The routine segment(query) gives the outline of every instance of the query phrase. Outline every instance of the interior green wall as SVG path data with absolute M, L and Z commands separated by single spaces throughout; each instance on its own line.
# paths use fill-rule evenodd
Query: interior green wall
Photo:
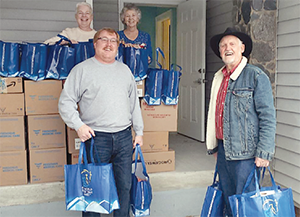
M 139 30 L 144 31 L 150 34 L 153 53 L 153 55 L 155 55 L 155 20 L 156 16 L 157 16 L 169 10 L 173 11 L 172 12 L 172 19 L 173 23 L 171 25 L 171 33 L 172 35 L 170 45 L 172 48 L 172 59 L 170 60 L 170 64 L 175 63 L 176 63 L 176 47 L 177 33 L 176 35 L 177 30 L 176 26 L 177 22 L 177 15 L 176 17 L 177 12 L 176 8 L 162 7 L 153 7 L 139 6 L 140 9 L 142 13 L 142 18 L 138 26 Z M 151 67 L 155 67 L 155 63 L 153 61 L 150 66 Z

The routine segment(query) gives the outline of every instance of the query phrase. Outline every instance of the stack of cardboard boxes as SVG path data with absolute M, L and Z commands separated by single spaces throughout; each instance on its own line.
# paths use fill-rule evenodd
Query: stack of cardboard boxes
M 30 181 L 32 183 L 38 183 L 58 181 L 64 181 L 64 166 L 66 163 L 66 144 L 65 125 L 58 113 L 58 102 L 62 88 L 62 81 L 54 80 L 46 80 L 35 82 L 36 81 L 24 80 L 25 108 L 27 119 L 27 125 L 28 141 Z
M 8 185 L 27 184 L 29 179 L 30 183 L 39 183 L 59 181 L 64 181 L 64 164 L 66 164 L 66 146 L 65 125 L 58 113 L 58 101 L 62 88 L 62 82 L 55 80 L 45 80 L 36 82 L 28 80 L 22 81 L 22 78 L 1 78 L 0 113 L 0 185 Z
M 12 185 L 16 185 L 27 184 L 28 181 L 27 176 L 27 156 L 25 143 L 24 114 L 24 97 L 22 79 L 20 78 L 0 78 L 0 147 L 0 186 Z
M 140 98 L 140 103 L 144 126 L 143 146 L 141 147 L 147 170 L 148 173 L 174 171 L 175 169 L 175 151 L 170 149 L 169 148 L 169 132 L 177 131 L 177 114 L 178 110 L 177 106 L 167 106 L 162 103 L 158 106 L 149 106 L 142 98 L 145 92 L 145 79 L 141 82 L 137 82 L 137 91 Z

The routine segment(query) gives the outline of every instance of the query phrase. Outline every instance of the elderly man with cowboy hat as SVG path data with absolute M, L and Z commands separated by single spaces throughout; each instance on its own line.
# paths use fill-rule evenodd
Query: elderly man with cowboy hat
M 213 36 L 210 41 L 211 48 L 218 57 L 221 58 L 225 65 L 220 70 L 215 73 L 212 84 L 207 123 L 207 145 L 208 153 L 215 156 L 217 160 L 217 170 L 219 174 L 220 185 L 223 192 L 226 207 L 224 216 L 232 216 L 231 209 L 227 197 L 236 194 L 241 194 L 247 179 L 254 166 L 261 167 L 265 167 L 269 166 L 269 161 L 273 158 L 275 146 L 275 135 L 276 125 L 275 110 L 273 101 L 272 88 L 268 76 L 259 68 L 248 63 L 248 58 L 252 50 L 252 40 L 248 35 L 230 27 L 224 33 Z M 252 191 L 255 189 L 254 180 L 246 191 Z

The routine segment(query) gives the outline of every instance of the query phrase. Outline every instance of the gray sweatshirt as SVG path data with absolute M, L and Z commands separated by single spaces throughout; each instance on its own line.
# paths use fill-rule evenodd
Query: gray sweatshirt
M 59 100 L 59 113 L 66 124 L 77 131 L 84 123 L 96 131 L 107 132 L 112 133 L 122 131 L 132 124 L 136 135 L 143 135 L 143 122 L 137 94 L 136 84 L 133 76 L 129 68 L 124 64 L 117 61 L 111 64 L 102 64 L 93 57 L 81 63 L 80 63 L 73 68 L 67 78 Z

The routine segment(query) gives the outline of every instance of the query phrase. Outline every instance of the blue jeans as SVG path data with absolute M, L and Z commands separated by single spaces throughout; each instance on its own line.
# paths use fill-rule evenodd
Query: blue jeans
M 114 217 L 129 217 L 130 201 L 131 178 L 132 160 L 133 147 L 132 136 L 131 128 L 129 127 L 122 131 L 114 133 L 110 133 L 100 132 L 95 131 L 94 144 L 94 158 L 97 163 L 100 158 L 102 163 L 112 163 L 113 167 L 114 176 L 120 204 L 120 209 L 114 211 Z M 100 214 L 91 212 L 83 212 L 82 215 L 84 217 L 97 217 L 101 216 Z M 89 163 L 90 161 L 90 139 L 86 143 L 87 155 Z
M 249 159 L 245 160 L 234 160 L 230 161 L 225 159 L 225 153 L 223 144 L 223 140 L 218 140 L 217 166 L 218 174 L 219 172 L 219 180 L 223 194 L 225 202 L 225 216 L 232 216 L 232 214 L 228 198 L 229 196 L 237 194 L 241 194 L 246 183 L 248 177 L 254 167 L 254 158 Z M 250 192 L 255 190 L 255 183 L 253 178 L 249 186 L 244 192 Z

